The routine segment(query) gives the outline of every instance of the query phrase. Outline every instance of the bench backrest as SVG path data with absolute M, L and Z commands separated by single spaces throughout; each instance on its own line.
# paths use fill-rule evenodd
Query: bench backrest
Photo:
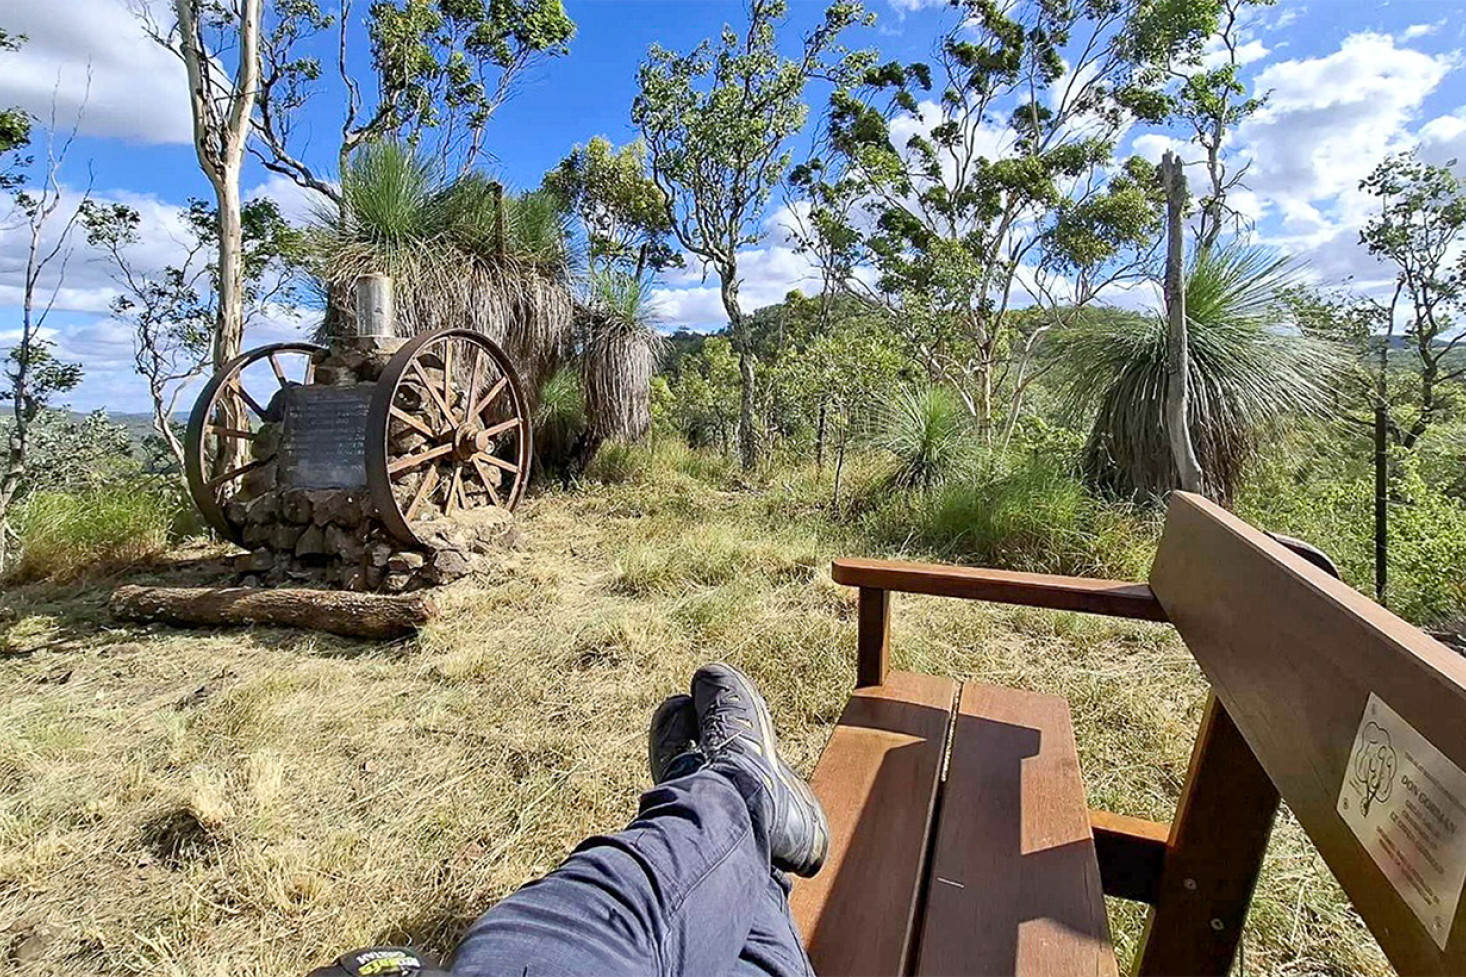
M 1177 627 L 1243 738 L 1325 859 L 1398 971 L 1411 973 L 1466 973 L 1466 906 L 1460 898 L 1466 865 L 1466 660 L 1234 516 L 1198 496 L 1174 494 L 1150 585 L 1172 623 Z

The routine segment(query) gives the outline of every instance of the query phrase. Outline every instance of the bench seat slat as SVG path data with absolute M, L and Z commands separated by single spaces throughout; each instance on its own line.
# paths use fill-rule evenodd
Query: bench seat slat
M 937 827 L 916 974 L 1116 975 L 1116 963 L 1110 943 L 1103 893 L 1067 701 L 1059 697 L 967 682 L 963 688 Z
M 884 685 L 859 690 L 850 698 L 810 781 L 831 823 L 831 850 L 825 868 L 813 879 L 797 880 L 789 902 L 817 973 L 829 975 L 908 973 L 913 950 L 919 887 L 923 878 L 932 813 L 938 789 L 947 730 L 957 686 L 949 679 L 892 671 Z

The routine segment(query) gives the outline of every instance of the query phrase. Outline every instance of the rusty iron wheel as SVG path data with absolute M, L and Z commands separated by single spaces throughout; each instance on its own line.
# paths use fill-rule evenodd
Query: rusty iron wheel
M 322 346 L 304 342 L 284 342 L 249 350 L 229 362 L 205 384 L 190 415 L 185 434 L 185 475 L 192 498 L 208 524 L 224 538 L 242 544 L 242 526 L 227 519 L 227 505 L 249 474 L 273 462 L 279 440 L 259 451 L 259 440 L 265 425 L 278 425 L 283 419 L 284 394 L 287 387 L 312 383 L 316 363 L 326 350 Z M 269 372 L 250 370 L 251 366 L 268 362 Z
M 449 517 L 458 512 L 490 505 L 513 510 L 522 497 L 529 478 L 532 450 L 532 435 L 528 404 L 511 361 L 497 344 L 476 331 L 454 328 L 411 339 L 394 355 L 380 377 L 367 415 L 366 478 L 380 519 L 395 538 L 410 544 L 421 543 L 413 526 L 427 519 Z

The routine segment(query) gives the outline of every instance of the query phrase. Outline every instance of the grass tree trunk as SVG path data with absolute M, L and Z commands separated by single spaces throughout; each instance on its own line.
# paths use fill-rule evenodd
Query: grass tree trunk
M 1160 167 L 1167 200 L 1167 255 L 1165 281 L 1168 334 L 1168 380 L 1165 404 L 1167 433 L 1180 487 L 1187 492 L 1202 492 L 1203 477 L 1190 433 L 1189 358 L 1185 300 L 1183 238 L 1183 210 L 1186 191 L 1181 161 L 1174 153 L 1166 152 Z

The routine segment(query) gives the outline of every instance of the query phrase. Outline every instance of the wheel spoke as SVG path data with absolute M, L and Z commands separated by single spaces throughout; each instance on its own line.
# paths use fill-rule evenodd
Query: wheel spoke
M 442 412 L 446 421 L 450 427 L 456 426 L 454 415 L 443 400 L 441 395 L 431 383 L 426 375 L 422 370 L 417 360 L 413 360 L 411 366 L 415 372 L 419 381 Z
M 240 379 L 237 375 L 229 382 L 229 387 L 262 421 L 265 417 L 265 411 L 244 388 Z
M 480 417 L 508 385 L 508 377 L 502 377 L 479 402 L 470 413 L 470 417 Z
M 461 491 L 462 471 L 462 465 L 455 465 L 451 482 L 445 503 L 444 511 L 445 515 L 451 514 L 452 509 L 456 506 L 467 509 L 466 505 L 461 505 L 459 496 Z
M 495 490 L 491 473 L 485 468 L 484 464 L 477 455 L 471 459 L 475 467 L 488 492 L 490 498 L 493 504 L 498 507 L 503 507 L 503 503 Z
M 307 354 L 307 359 L 303 379 L 303 385 L 309 385 L 313 383 L 316 369 L 316 362 L 314 354 Z
M 442 403 L 447 414 L 451 426 L 457 427 L 458 423 L 457 418 L 451 411 L 451 406 L 453 399 L 453 349 L 455 340 L 449 339 L 444 343 L 443 364 L 443 384 Z
M 412 469 L 433 459 L 447 454 L 453 450 L 454 446 L 451 442 L 425 450 L 413 455 L 406 456 L 388 464 L 387 469 L 389 475 Z
M 491 437 L 515 428 L 519 427 L 521 423 L 520 419 L 516 417 L 484 429 L 479 436 L 482 437 Z
M 411 521 L 421 505 L 431 494 L 439 482 L 440 476 L 436 467 L 431 467 L 427 472 L 421 485 L 404 515 L 407 521 Z
M 520 471 L 520 467 L 514 463 L 501 459 L 486 451 L 481 451 L 472 456 L 474 459 L 486 462 L 511 473 L 518 474 Z
M 213 434 L 220 437 L 228 437 L 238 439 L 254 441 L 257 436 L 255 432 L 224 426 L 210 424 L 208 428 L 209 433 Z
M 267 357 L 271 367 L 279 383 L 282 388 L 289 386 L 290 383 L 274 352 L 270 352 Z
M 434 431 L 421 421 L 396 406 L 392 406 L 389 410 L 391 415 L 429 438 L 437 438 L 441 432 Z
M 208 488 L 212 490 L 236 478 L 261 467 L 273 461 L 273 456 L 255 460 L 235 469 L 226 472 L 211 479 L 206 483 Z
M 475 406 L 478 388 L 482 372 L 482 363 L 483 355 L 480 347 L 473 345 L 473 364 L 470 375 L 470 380 L 465 398 L 465 422 L 477 416 Z

